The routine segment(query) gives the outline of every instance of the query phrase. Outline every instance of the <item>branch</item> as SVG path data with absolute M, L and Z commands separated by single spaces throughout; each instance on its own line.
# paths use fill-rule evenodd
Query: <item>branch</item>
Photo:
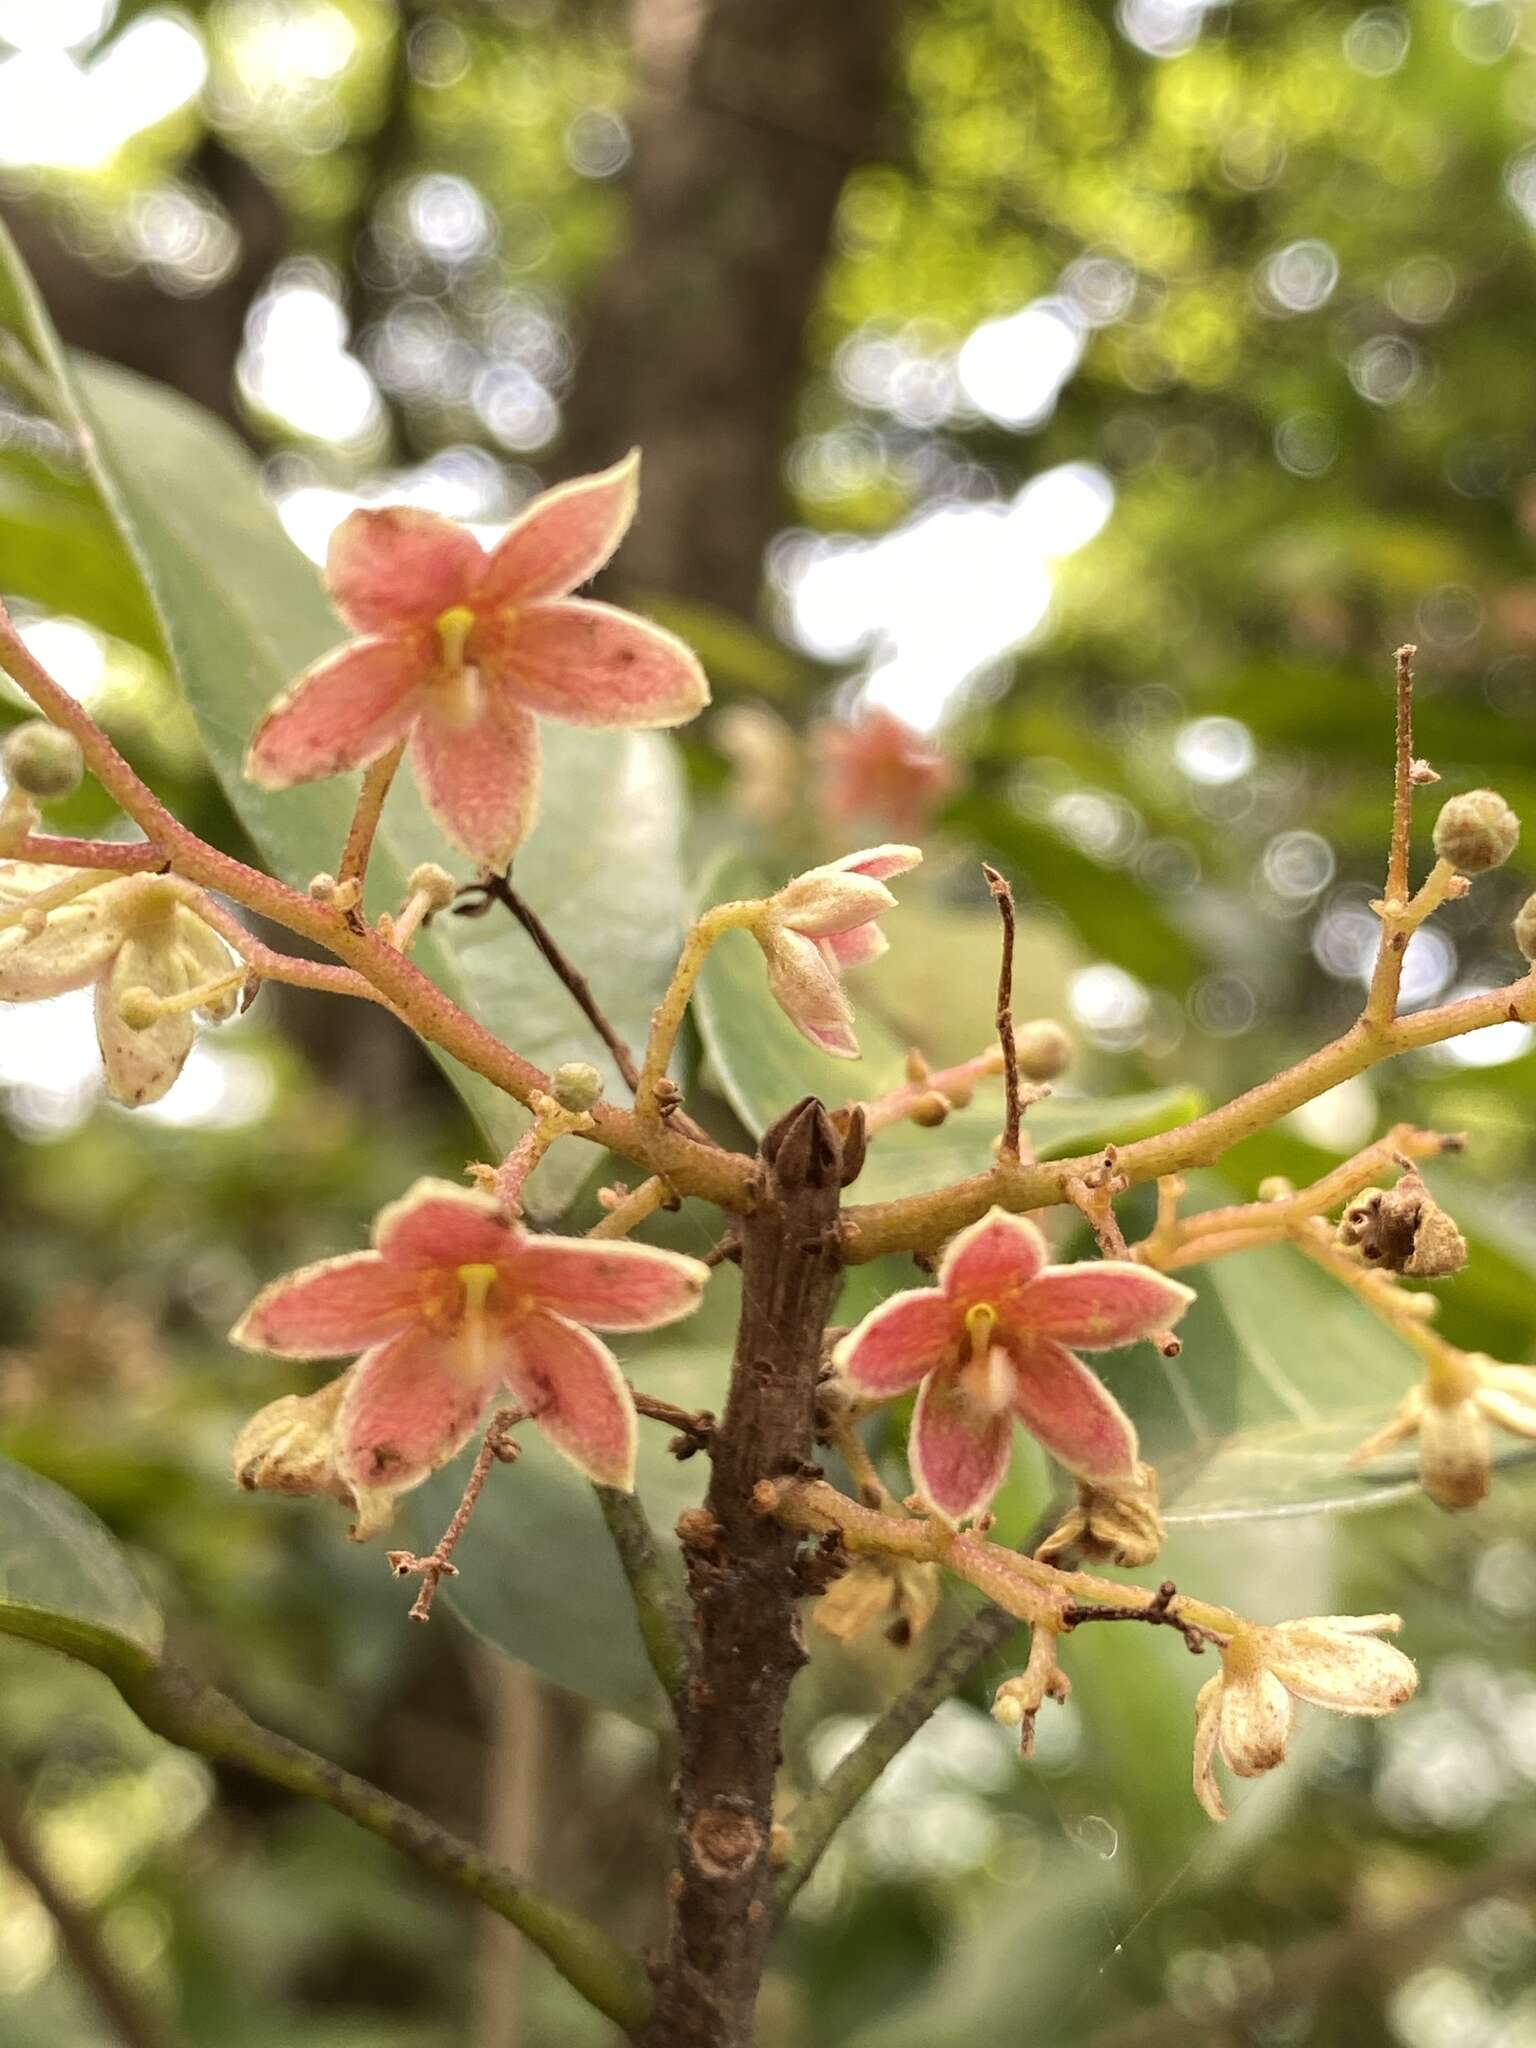
M 1133 1184 L 1216 1163 L 1233 1146 L 1337 1085 L 1400 1053 L 1422 1049 L 1506 1021 L 1536 1022 L 1536 971 L 1507 985 L 1398 1018 L 1379 1030 L 1360 1020 L 1337 1039 L 1235 1099 L 1181 1126 L 1116 1149 L 1116 1169 Z M 1101 1162 L 1101 1153 L 1037 1165 L 998 1166 L 929 1194 L 849 1207 L 843 1215 L 845 1257 L 854 1264 L 899 1251 L 931 1252 L 994 1205 L 1016 1213 L 1063 1203 L 1068 1182 L 1085 1176 Z
M 353 930 L 338 911 L 217 850 L 181 824 L 138 776 L 86 711 L 37 661 L 0 608 L 0 666 L 50 720 L 75 736 L 93 774 L 176 872 L 321 945 L 364 976 L 415 1032 L 525 1106 L 550 1089 L 550 1077 L 496 1038 L 375 932 Z M 654 1119 L 601 1103 L 594 1108 L 590 1139 L 669 1180 L 678 1193 L 698 1196 L 736 1213 L 751 1207 L 754 1168 L 746 1157 L 698 1144 Z
M 329 1806 L 381 1838 L 461 1892 L 470 1895 L 519 1929 L 590 2004 L 627 2031 L 639 2027 L 649 2007 L 649 1993 L 640 1964 L 584 1917 L 534 1891 L 468 1843 L 379 1788 L 250 1719 L 233 1701 L 172 1664 L 125 1666 L 119 1658 L 96 1656 L 131 1708 L 151 1731 L 213 1760 L 237 1765 L 258 1777 Z
M 690 1617 L 673 1575 L 669 1572 L 643 1506 L 635 1494 L 599 1485 L 594 1490 L 630 1590 L 648 1661 L 674 1709 L 687 1665 Z
M 127 2048 L 176 2048 L 177 2036 L 165 2020 L 142 1999 L 104 1947 L 95 1919 L 61 1891 L 28 1826 L 20 1790 L 9 1771 L 0 1771 L 0 1851 L 17 1874 L 29 1885 L 55 1925 L 64 1950 L 92 1996 L 111 2032 Z

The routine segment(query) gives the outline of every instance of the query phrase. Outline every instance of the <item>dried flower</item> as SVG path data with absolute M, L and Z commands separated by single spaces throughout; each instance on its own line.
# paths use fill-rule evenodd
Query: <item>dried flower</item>
M 1278 1766 L 1286 1756 L 1294 1698 L 1352 1716 L 1382 1716 L 1405 1704 L 1417 1687 L 1417 1672 L 1411 1660 L 1394 1646 L 1375 1639 L 1402 1626 L 1397 1615 L 1315 1617 L 1273 1626 L 1243 1625 L 1222 1648 L 1222 1671 L 1202 1686 L 1196 1701 L 1194 1787 L 1198 1800 L 1215 1821 L 1228 1817 L 1212 1768 L 1217 1753 L 1238 1776 L 1256 1777 Z
M 285 1395 L 256 1412 L 241 1429 L 232 1448 L 232 1464 L 236 1481 L 247 1490 L 269 1490 L 297 1496 L 322 1495 L 350 1502 L 352 1491 L 337 1467 L 336 1419 L 350 1379 L 350 1369 L 311 1395 Z
M 1489 1492 L 1493 1459 L 1490 1424 L 1528 1441 L 1536 1438 L 1536 1369 L 1502 1364 L 1483 1354 L 1452 1354 L 1438 1363 L 1426 1380 L 1410 1390 L 1394 1417 L 1350 1454 L 1349 1465 L 1358 1467 L 1408 1439 L 1418 1437 L 1420 1482 L 1427 1495 L 1445 1510 L 1458 1511 L 1475 1507 Z
M 502 869 L 532 826 L 537 808 L 540 748 L 535 714 L 584 727 L 668 727 L 688 720 L 708 703 L 708 684 L 696 657 L 674 634 L 627 612 L 567 595 L 606 564 L 631 522 L 638 494 L 638 452 L 609 469 L 537 496 L 488 555 L 470 531 L 429 512 L 401 506 L 353 511 L 338 527 L 329 546 L 325 580 L 341 617 L 361 636 L 318 661 L 271 706 L 252 739 L 244 772 L 263 787 L 279 789 L 364 767 L 410 736 L 414 770 L 429 808 L 454 844 L 483 866 Z
M 43 719 L 30 719 L 13 728 L 0 749 L 0 765 L 8 782 L 27 796 L 44 801 L 57 800 L 72 794 L 80 785 L 84 770 L 83 752 L 73 735 Z
M 234 1013 L 244 975 L 222 940 L 163 878 L 5 862 L 0 865 L 0 1002 L 38 1001 L 94 984 L 96 1025 L 108 1094 L 125 1106 L 143 1106 L 163 1097 L 178 1077 L 195 1040 L 195 1017 L 218 1023 Z
M 1518 842 L 1521 822 L 1503 798 L 1495 790 L 1479 789 L 1450 798 L 1441 809 L 1434 828 L 1433 842 L 1437 855 L 1464 874 L 1476 874 L 1496 868 L 1508 860 Z
M 919 1386 L 908 1452 L 918 1490 L 936 1512 L 955 1523 L 982 1510 L 997 1490 L 1007 1469 L 1015 1417 L 1069 1470 L 1096 1482 L 1134 1483 L 1138 1472 L 1137 1441 L 1131 1421 L 1097 1378 L 1068 1347 L 1095 1350 L 1118 1348 L 1172 1325 L 1194 1297 L 1190 1289 L 1137 1263 L 1107 1260 L 1049 1267 L 1045 1239 L 1031 1221 L 996 1210 L 952 1239 L 939 1266 L 937 1287 L 900 1293 L 877 1308 L 834 1348 L 834 1363 L 861 1397 L 889 1398 Z
M 358 1504 L 362 1534 L 383 1526 L 394 1496 L 417 1485 L 459 1450 L 496 1392 L 505 1385 L 559 1451 L 596 1483 L 631 1488 L 637 1424 L 632 1398 L 614 1357 L 589 1330 L 644 1330 L 674 1321 L 696 1308 L 709 1269 L 682 1255 L 633 1243 L 533 1236 L 502 1215 L 495 1200 L 430 1178 L 379 1213 L 371 1251 L 328 1259 L 288 1275 L 262 1291 L 231 1335 L 243 1347 L 295 1358 L 363 1354 L 348 1375 L 335 1420 L 335 1470 Z
M 816 1601 L 811 1613 L 818 1628 L 838 1641 L 850 1641 L 878 1625 L 883 1626 L 889 1639 L 903 1648 L 921 1634 L 933 1617 L 939 1599 L 939 1574 L 935 1565 L 882 1555 L 859 1556 Z
M 1409 1168 L 1392 1190 L 1364 1189 L 1343 1213 L 1337 1236 L 1344 1246 L 1358 1248 L 1364 1260 L 1387 1271 L 1423 1278 L 1444 1278 L 1459 1272 L 1467 1262 L 1466 1241 L 1450 1215 L 1434 1200 L 1417 1168 Z
M 837 1057 L 857 1058 L 859 1050 L 853 1027 L 853 1011 L 841 983 L 842 970 L 879 959 L 889 947 L 875 920 L 896 904 L 884 881 L 917 865 L 923 856 L 915 846 L 886 845 L 858 852 L 795 877 L 769 900 L 765 915 L 753 929 L 767 960 L 770 992 L 809 1042 Z
M 842 824 L 873 820 L 901 833 L 916 834 L 955 784 L 955 771 L 940 748 L 881 706 L 868 706 L 850 724 L 822 724 L 813 731 L 813 742 L 823 761 L 822 802 L 827 812 Z
M 1092 1559 L 1103 1559 L 1131 1569 L 1152 1563 L 1161 1550 L 1165 1532 L 1160 1512 L 1156 1469 L 1145 1463 L 1139 1463 L 1133 1480 L 1122 1482 L 1076 1481 L 1076 1503 L 1036 1551 L 1036 1557 L 1049 1562 L 1070 1552 Z

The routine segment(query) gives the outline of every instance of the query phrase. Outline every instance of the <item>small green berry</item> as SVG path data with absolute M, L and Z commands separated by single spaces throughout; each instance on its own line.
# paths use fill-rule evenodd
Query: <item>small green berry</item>
M 564 1109 L 574 1112 L 588 1111 L 599 1099 L 602 1092 L 602 1078 L 596 1067 L 584 1062 L 570 1062 L 557 1068 L 552 1077 L 551 1091 L 556 1102 Z
M 40 718 L 18 725 L 7 736 L 0 751 L 0 763 L 11 786 L 29 796 L 46 801 L 69 797 L 79 786 L 85 769 L 81 749 L 74 736 Z
M 1434 829 L 1434 845 L 1437 855 L 1466 875 L 1492 870 L 1507 861 L 1519 841 L 1520 821 L 1502 797 L 1494 791 L 1481 788 L 1451 798 L 1441 810 Z

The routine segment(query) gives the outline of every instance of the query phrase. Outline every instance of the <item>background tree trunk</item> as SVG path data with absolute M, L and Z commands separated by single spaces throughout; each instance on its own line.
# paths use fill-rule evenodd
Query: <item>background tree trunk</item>
M 804 331 L 823 269 L 835 208 L 848 171 L 876 151 L 887 116 L 891 50 L 899 0 L 634 0 L 632 33 L 641 92 L 635 115 L 628 232 L 591 305 L 582 373 L 571 401 L 563 464 L 573 472 L 604 466 L 635 441 L 645 446 L 645 475 L 639 519 L 624 548 L 624 577 L 636 587 L 723 606 L 749 617 L 755 612 L 764 548 L 782 515 L 781 456 L 801 371 Z

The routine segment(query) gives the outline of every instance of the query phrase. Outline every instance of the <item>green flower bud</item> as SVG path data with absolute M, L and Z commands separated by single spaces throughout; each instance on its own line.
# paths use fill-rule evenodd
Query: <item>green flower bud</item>
M 1502 865 L 1510 856 L 1519 840 L 1520 822 L 1500 794 L 1487 789 L 1471 791 L 1450 799 L 1442 808 L 1434 828 L 1434 845 L 1437 855 L 1465 874 L 1481 873 Z
M 0 752 L 0 763 L 11 786 L 27 795 L 45 801 L 68 797 L 79 787 L 85 766 L 79 742 L 70 734 L 42 719 L 33 719 L 15 727 L 6 738 Z
M 552 1077 L 551 1091 L 556 1102 L 567 1111 L 583 1112 L 593 1107 L 602 1094 L 602 1078 L 596 1067 L 584 1062 L 570 1062 L 557 1068 Z
M 1073 1055 L 1073 1043 L 1066 1031 L 1054 1021 L 1042 1019 L 1028 1022 L 1017 1028 L 1015 1038 L 1018 1062 L 1021 1073 L 1031 1081 L 1042 1082 L 1057 1078 L 1068 1068 Z

